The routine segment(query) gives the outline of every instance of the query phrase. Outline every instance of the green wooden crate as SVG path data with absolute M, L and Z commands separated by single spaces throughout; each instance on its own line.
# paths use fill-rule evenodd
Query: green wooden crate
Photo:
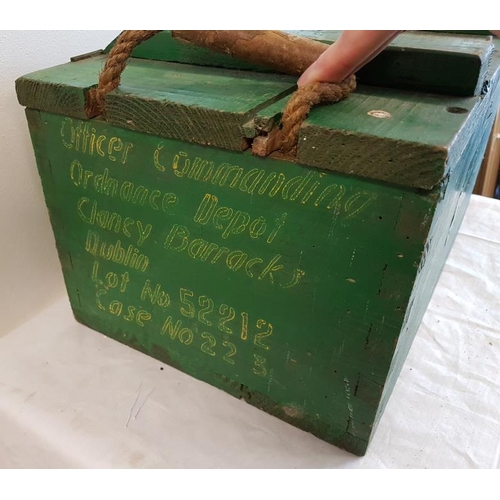
M 24 105 L 71 305 L 77 320 L 115 339 L 171 365 L 352 453 L 363 455 L 386 404 L 426 308 L 465 211 L 500 98 L 498 54 L 489 38 L 410 33 L 398 41 L 403 51 L 421 63 L 455 55 L 455 77 L 417 70 L 422 80 L 402 75 L 397 63 L 385 70 L 378 86 L 361 85 L 347 101 L 313 110 L 301 129 L 297 161 L 252 156 L 250 148 L 253 138 L 270 130 L 294 89 L 295 78 L 244 68 L 238 62 L 177 45 L 165 31 L 137 49 L 124 74 L 121 86 L 107 97 L 107 119 L 85 119 L 85 94 L 95 85 L 106 54 L 98 54 L 25 76 L 16 82 L 19 101 Z M 373 84 L 373 65 L 365 82 Z M 466 70 L 462 85 L 457 77 Z

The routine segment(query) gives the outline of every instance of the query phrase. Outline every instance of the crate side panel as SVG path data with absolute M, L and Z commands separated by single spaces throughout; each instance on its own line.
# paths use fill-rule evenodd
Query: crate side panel
M 435 204 L 433 196 L 276 160 L 200 146 L 122 129 L 96 120 L 86 121 L 29 110 L 30 128 L 70 299 L 76 317 L 89 326 L 222 389 L 355 454 L 364 454 L 425 244 Z
M 386 405 L 410 348 L 447 258 L 454 242 L 467 208 L 484 155 L 493 124 L 500 102 L 500 72 L 499 68 L 500 56 L 496 51 L 489 75 L 491 90 L 478 102 L 466 124 L 457 136 L 450 151 L 447 166 L 448 174 L 439 189 L 439 199 L 416 282 L 410 301 L 412 305 L 409 309 L 395 354 L 377 418 L 377 423 Z

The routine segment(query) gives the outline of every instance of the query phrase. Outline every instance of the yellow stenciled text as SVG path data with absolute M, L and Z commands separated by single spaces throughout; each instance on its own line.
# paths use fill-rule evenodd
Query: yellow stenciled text
M 113 162 L 125 164 L 130 151 L 133 147 L 132 143 L 121 139 L 120 137 L 114 136 L 109 137 L 104 133 L 99 134 L 93 126 L 91 122 L 86 122 L 65 117 L 61 125 L 60 134 L 63 146 L 67 149 L 93 156 L 106 158 Z

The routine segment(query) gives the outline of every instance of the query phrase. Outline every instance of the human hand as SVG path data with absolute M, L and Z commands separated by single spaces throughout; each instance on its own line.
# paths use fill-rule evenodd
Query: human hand
M 353 74 L 375 57 L 395 38 L 403 31 L 376 31 L 348 30 L 342 32 L 338 40 L 327 49 L 302 75 L 298 81 L 299 87 L 315 82 L 329 82 L 336 83 L 341 81 Z

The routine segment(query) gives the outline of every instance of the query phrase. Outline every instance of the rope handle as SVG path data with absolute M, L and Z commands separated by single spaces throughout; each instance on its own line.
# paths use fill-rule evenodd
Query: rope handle
M 281 138 L 281 152 L 296 155 L 296 149 L 298 141 L 299 131 L 302 124 L 306 119 L 312 107 L 321 104 L 333 103 L 338 102 L 348 97 L 356 88 L 356 80 L 354 74 L 339 83 L 323 83 L 317 82 L 309 84 L 297 89 L 287 103 L 282 115 L 282 127 L 280 132 Z
M 133 50 L 141 43 L 151 38 L 162 30 L 124 30 L 118 37 L 115 44 L 108 55 L 107 59 L 104 66 L 99 75 L 99 79 L 97 88 L 91 89 L 88 94 L 85 109 L 87 117 L 93 117 L 105 113 L 105 98 L 108 93 L 116 89 L 120 85 L 121 75 L 124 70 Z
M 321 83 L 317 82 L 307 85 L 296 90 L 286 105 L 282 116 L 281 129 L 279 133 L 278 147 L 283 153 L 295 154 L 300 128 L 313 106 L 324 103 L 334 103 L 347 98 L 356 87 L 356 81 L 353 75 L 338 83 Z M 107 59 L 103 69 L 100 73 L 97 87 L 89 91 L 86 104 L 86 115 L 90 117 L 105 114 L 105 99 L 107 94 L 119 87 L 121 75 L 125 68 L 133 50 L 141 43 L 151 38 L 162 30 L 125 30 L 119 36 Z

